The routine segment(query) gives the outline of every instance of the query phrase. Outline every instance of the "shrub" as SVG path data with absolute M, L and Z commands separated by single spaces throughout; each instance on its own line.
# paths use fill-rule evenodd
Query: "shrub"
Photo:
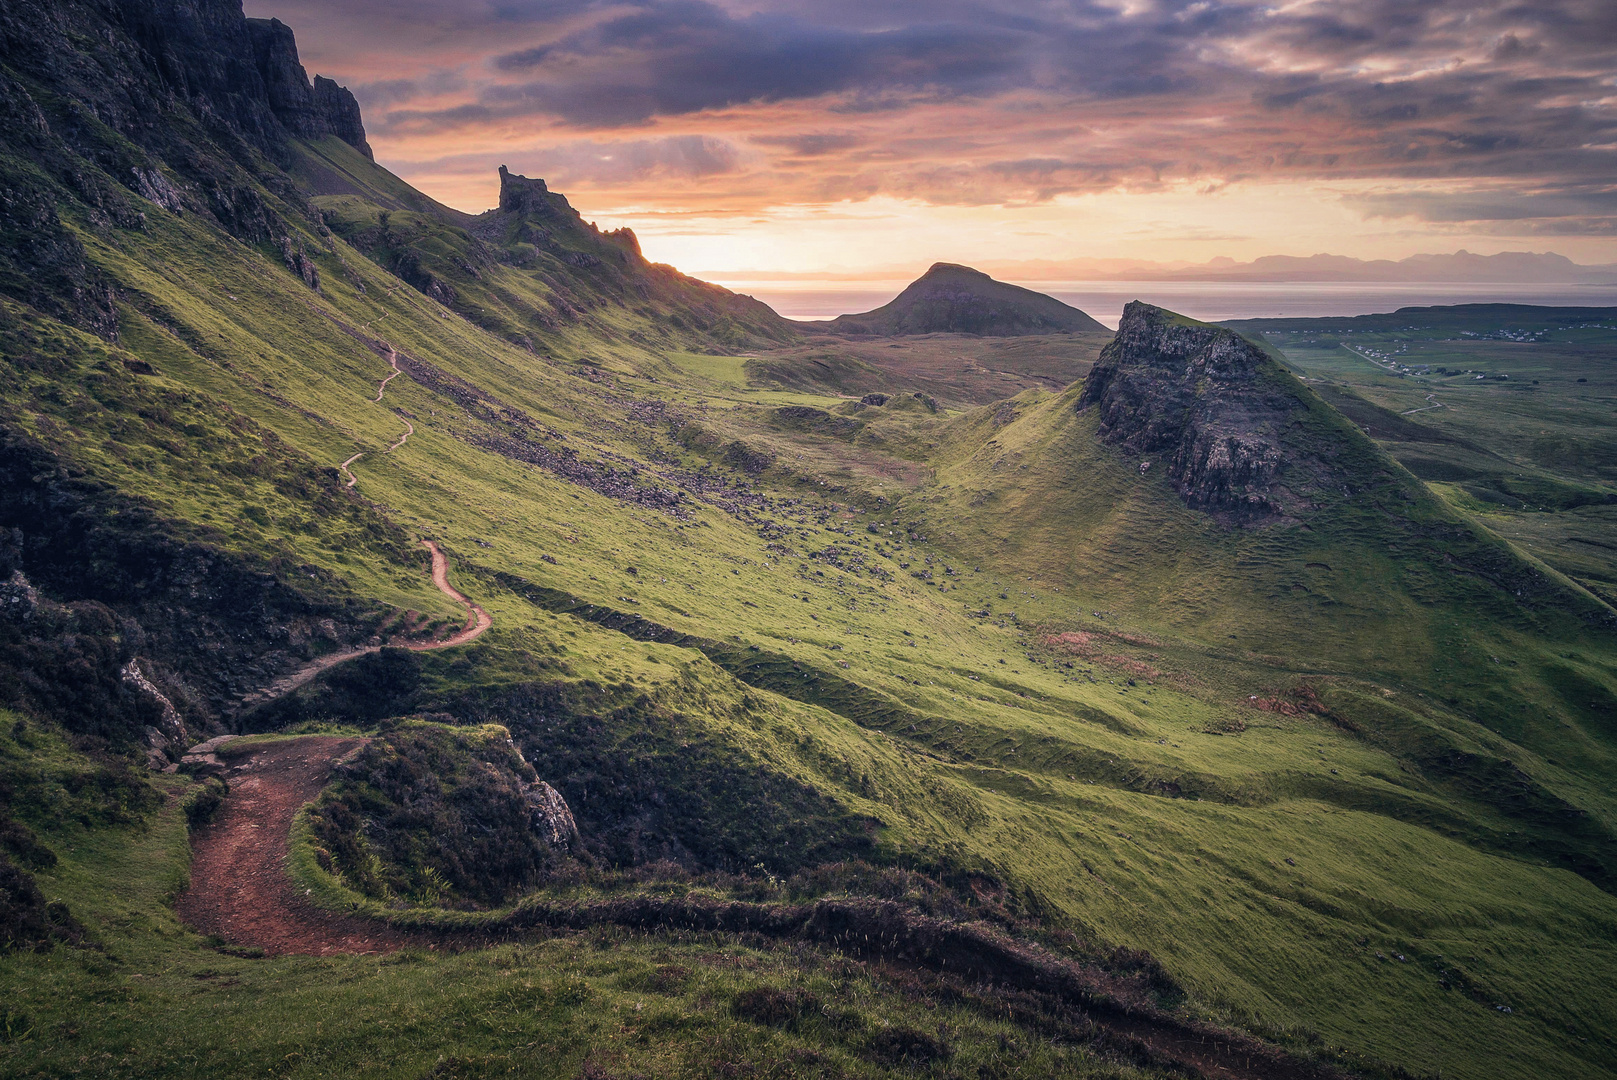
M 388 726 L 342 773 L 341 779 L 311 811 L 309 824 L 328 859 L 353 887 L 384 901 L 402 898 L 425 904 L 497 905 L 532 887 L 561 858 L 532 827 L 532 811 L 523 789 L 537 778 L 502 728 L 490 726 L 471 728 L 419 720 Z
M 947 1061 L 952 1055 L 952 1049 L 942 1040 L 914 1028 L 895 1026 L 877 1031 L 868 1041 L 865 1048 L 866 1056 L 876 1061 L 890 1065 L 923 1066 L 938 1061 Z
M 84 928 L 61 902 L 46 902 L 31 874 L 17 867 L 8 859 L 0 858 L 0 953 L 17 949 L 48 951 L 56 942 L 79 943 L 84 939 Z
M 194 828 L 206 824 L 214 818 L 229 792 L 229 786 L 223 778 L 211 776 L 206 778 L 189 792 L 185 797 L 182 805 L 189 825 Z

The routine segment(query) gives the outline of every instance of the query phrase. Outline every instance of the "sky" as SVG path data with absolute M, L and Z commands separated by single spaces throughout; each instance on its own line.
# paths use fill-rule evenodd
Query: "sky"
M 475 213 L 497 203 L 497 165 L 546 180 L 601 227 L 632 226 L 648 257 L 723 280 L 904 278 L 933 261 L 1042 266 L 1047 276 L 1078 276 L 1095 260 L 1189 263 L 1275 254 L 1400 258 L 1420 252 L 1556 251 L 1582 263 L 1617 263 L 1617 1 L 1361 0 L 1247 2 L 1122 0 L 798 0 L 245 0 L 249 16 L 279 18 L 295 30 L 304 66 L 352 88 L 378 161 L 439 201 Z

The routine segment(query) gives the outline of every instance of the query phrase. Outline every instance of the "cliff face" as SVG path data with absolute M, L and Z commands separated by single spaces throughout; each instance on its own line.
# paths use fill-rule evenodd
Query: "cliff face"
M 270 108 L 281 125 L 292 137 L 312 139 L 334 134 L 356 148 L 368 158 L 375 159 L 366 139 L 358 104 L 350 91 L 331 80 L 316 76 L 312 86 L 299 60 L 293 31 L 277 19 L 247 19 L 246 23 L 255 65 L 263 83 Z
M 337 135 L 369 155 L 356 101 L 345 89 L 318 77 L 312 86 L 299 62 L 291 31 L 276 21 L 246 20 L 239 0 L 0 0 L 0 176 L 0 293 L 107 339 L 118 338 L 118 316 L 112 286 L 87 259 L 76 226 L 99 234 L 143 228 L 152 203 L 168 213 L 205 215 L 247 242 L 281 244 L 293 231 L 286 219 L 307 214 L 300 196 L 277 205 L 264 192 L 294 197 L 290 184 L 263 160 L 286 164 L 290 139 Z
M 502 164 L 499 168 L 500 190 L 498 209 L 501 214 L 546 214 L 552 211 L 547 197 L 549 192 L 544 179 L 532 178 L 510 173 Z
M 278 158 L 287 138 L 315 138 L 335 134 L 369 155 L 356 102 L 348 91 L 323 78 L 311 85 L 299 61 L 292 31 L 277 20 L 248 20 L 238 0 L 65 0 L 5 0 L 0 5 L 0 62 L 6 74 L 92 106 L 96 120 L 144 147 L 163 140 L 166 122 L 176 106 L 185 108 L 207 129 L 223 129 Z
M 1102 352 L 1079 397 L 1077 409 L 1099 411 L 1101 440 L 1143 456 L 1142 471 L 1164 467 L 1187 504 L 1237 524 L 1260 524 L 1276 521 L 1300 510 L 1306 501 L 1302 490 L 1318 481 L 1314 462 L 1305 465 L 1282 445 L 1282 436 L 1303 401 L 1291 388 L 1289 377 L 1261 350 L 1227 329 L 1188 322 L 1161 309 L 1136 301 L 1126 307 L 1116 339 Z
M 840 316 L 824 326 L 839 333 L 893 336 L 938 333 L 963 333 L 987 336 L 1014 336 L 1068 332 L 1104 332 L 1106 328 L 1083 312 L 1047 295 L 998 281 L 973 268 L 938 262 L 887 305 L 866 313 Z

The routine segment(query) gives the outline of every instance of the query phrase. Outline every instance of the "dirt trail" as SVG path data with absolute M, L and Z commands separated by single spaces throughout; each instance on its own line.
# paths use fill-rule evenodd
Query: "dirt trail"
M 192 833 L 192 886 L 177 900 L 178 913 L 189 926 L 239 947 L 260 948 L 268 955 L 379 954 L 404 948 L 475 947 L 535 930 L 540 924 L 475 934 L 452 934 L 398 929 L 387 924 L 315 907 L 293 884 L 287 872 L 290 827 L 299 808 L 319 795 L 335 764 L 366 746 L 368 738 L 305 736 L 267 744 L 250 753 L 229 775 L 231 791 L 214 821 Z M 1080 1024 L 1093 1023 L 1104 1031 L 1099 1046 L 1144 1048 L 1154 1062 L 1191 1068 L 1211 1080 L 1342 1080 L 1340 1071 L 1296 1059 L 1249 1036 L 1123 1007 L 1120 1001 L 1080 1013 Z M 826 938 L 826 933 L 814 934 L 806 907 L 777 927 L 753 929 L 777 938 L 813 940 L 863 956 L 877 974 L 891 973 L 911 982 L 907 973 L 934 969 L 906 951 L 901 933 Z M 723 918 L 707 912 L 683 919 L 673 910 L 650 917 L 630 902 L 620 912 L 605 904 L 581 922 L 571 917 L 555 925 L 578 931 L 588 925 L 614 923 L 645 931 L 689 927 L 724 932 Z M 953 978 L 981 982 L 968 963 Z
M 462 645 L 476 639 L 492 627 L 492 618 L 481 606 L 474 603 L 448 583 L 448 560 L 434 540 L 421 540 L 431 555 L 431 573 L 433 582 L 438 589 L 466 609 L 467 617 L 465 625 L 451 637 L 436 641 L 396 641 L 389 643 L 413 651 L 430 651 Z M 319 657 L 260 691 L 247 695 L 242 702 L 243 707 L 255 707 L 277 699 L 305 685 L 332 667 L 378 651 L 384 646 L 377 644 L 348 650 Z
M 216 935 L 232 945 L 262 948 L 267 955 L 389 952 L 408 945 L 426 945 L 437 939 L 402 932 L 382 924 L 316 908 L 295 890 L 286 870 L 291 822 L 297 811 L 321 791 L 335 762 L 365 746 L 367 739 L 311 736 L 266 745 L 229 775 L 231 791 L 214 821 L 192 833 L 191 887 L 178 899 L 177 910 L 184 922 L 201 932 Z
M 377 394 L 373 401 L 381 402 L 387 386 L 392 380 L 403 373 L 398 364 L 398 353 L 389 346 L 389 361 L 393 371 L 379 383 Z
M 402 373 L 397 350 L 388 345 L 389 361 L 392 372 L 380 382 L 373 402 L 380 403 L 383 398 L 387 385 Z M 382 453 L 390 454 L 404 445 L 416 432 L 410 420 L 402 416 L 396 417 L 405 425 L 406 431 Z M 365 452 L 357 452 L 338 466 L 340 472 L 347 477 L 346 486 L 350 488 L 357 486 L 358 478 L 349 470 L 349 466 L 360 458 L 365 456 Z M 364 328 L 368 330 L 371 324 L 367 323 Z
M 1425 406 L 1403 411 L 1400 415 L 1412 415 L 1417 413 L 1436 409 L 1447 408 L 1445 404 L 1437 401 L 1434 394 L 1428 393 L 1424 399 L 1431 404 Z
M 468 614 L 467 622 L 464 628 L 450 638 L 437 642 L 413 644 L 406 646 L 417 651 L 424 651 L 461 645 L 475 639 L 492 627 L 492 618 L 484 609 L 470 600 L 450 585 L 447 578 L 448 567 L 447 560 L 434 540 L 423 540 L 422 544 L 428 548 L 432 557 L 432 579 L 439 590 L 465 607 Z

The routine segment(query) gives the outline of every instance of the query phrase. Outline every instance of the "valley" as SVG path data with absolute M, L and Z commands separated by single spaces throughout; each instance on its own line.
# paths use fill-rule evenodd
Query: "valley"
M 906 324 L 847 334 L 789 323 L 763 305 L 645 260 L 631 231 L 597 229 L 546 183 L 501 169 L 499 208 L 474 217 L 439 205 L 372 161 L 361 129 L 279 116 L 255 83 L 205 85 L 221 49 L 274 85 L 298 83 L 229 5 L 198 5 L 227 30 L 214 40 L 75 3 L 17 7 L 2 91 L 30 134 L 0 152 L 5 211 L 0 290 L 0 771 L 7 877 L 0 1070 L 10 1075 L 803 1076 L 1597 1076 L 1617 1073 L 1617 610 L 1613 609 L 1610 312 L 1453 312 L 1217 327 L 1132 304 L 1118 332 L 1013 320 L 1018 333 L 981 336 Z M 140 58 L 154 34 L 197 74 L 183 87 Z M 183 760 L 190 746 L 226 734 L 217 768 Z M 244 900 L 218 892 L 243 859 L 256 876 Z M 275 908 L 339 934 L 294 935 Z M 119 674 L 137 660 L 157 696 Z

